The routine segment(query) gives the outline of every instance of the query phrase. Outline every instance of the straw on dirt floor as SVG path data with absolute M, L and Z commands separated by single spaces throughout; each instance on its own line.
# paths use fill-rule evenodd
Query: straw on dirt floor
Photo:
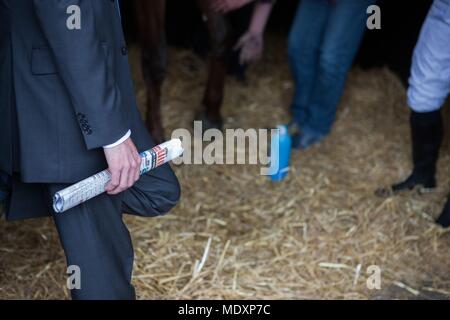
M 149 219 L 126 216 L 133 237 L 136 256 L 133 281 L 140 299 L 203 299 L 207 298 L 240 299 L 291 299 L 304 298 L 349 299 L 408 298 L 448 298 L 450 294 L 450 234 L 431 223 L 440 211 L 450 184 L 449 143 L 445 142 L 438 165 L 438 188 L 430 194 L 422 195 L 412 192 L 385 198 L 373 196 L 376 189 L 406 176 L 411 168 L 408 112 L 405 103 L 405 91 L 397 78 L 386 69 L 366 71 L 355 69 L 351 73 L 332 133 L 325 141 L 305 152 L 293 152 L 290 175 L 284 182 L 275 184 L 259 174 L 259 167 L 248 165 L 186 165 L 173 168 L 182 184 L 182 201 L 168 216 Z M 13 223 L 0 222 L 0 298 L 68 298 L 65 286 L 65 261 L 51 220 L 39 220 Z M 269 128 L 288 119 L 287 111 L 293 88 L 282 39 L 270 38 L 265 58 L 249 70 L 247 86 L 228 78 L 223 113 L 228 128 Z M 168 136 L 173 129 L 182 127 L 191 128 L 194 114 L 199 110 L 205 82 L 205 64 L 189 51 L 171 50 L 169 74 L 163 92 L 163 117 Z M 139 51 L 135 47 L 130 54 L 136 79 L 138 99 L 144 113 L 145 93 L 139 67 Z M 367 288 L 368 268 L 373 265 L 381 268 L 381 290 L 371 290 Z

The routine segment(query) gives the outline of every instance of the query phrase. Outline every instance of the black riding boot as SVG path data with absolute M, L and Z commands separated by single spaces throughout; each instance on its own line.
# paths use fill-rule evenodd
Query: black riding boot
M 436 223 L 441 225 L 442 227 L 446 228 L 450 227 L 450 195 L 447 199 L 447 201 L 445 204 L 444 209 L 439 217 L 436 221 Z
M 450 195 L 447 199 L 446 203 L 442 212 L 440 216 L 436 221 L 436 223 L 440 225 L 445 228 L 446 228 L 450 227 Z
M 0 218 L 6 210 L 6 203 L 8 199 L 10 192 L 11 187 L 10 182 L 10 177 L 2 172 L 1 170 L 0 173 Z
M 437 111 L 423 113 L 411 112 L 410 121 L 412 142 L 413 172 L 406 180 L 392 186 L 392 191 L 410 190 L 417 186 L 421 186 L 425 188 L 434 188 L 436 185 L 435 175 L 436 169 L 436 164 L 438 157 L 439 151 L 443 138 L 443 127 L 442 118 L 439 110 Z

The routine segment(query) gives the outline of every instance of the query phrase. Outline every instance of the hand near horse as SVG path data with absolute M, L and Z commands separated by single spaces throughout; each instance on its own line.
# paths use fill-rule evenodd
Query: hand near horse
M 263 34 L 259 32 L 247 31 L 238 41 L 234 48 L 236 50 L 240 50 L 240 64 L 244 65 L 245 64 L 252 62 L 260 58 L 262 54 L 264 46 Z
M 272 3 L 266 3 L 258 2 L 255 6 L 248 30 L 239 40 L 235 47 L 236 50 L 241 50 L 240 59 L 240 63 L 243 64 L 251 62 L 261 57 L 264 47 L 264 41 L 263 37 L 265 28 L 271 12 L 273 5 Z
M 212 6 L 213 10 L 222 13 L 227 13 L 234 10 L 238 9 L 254 1 L 255 0 L 212 0 Z

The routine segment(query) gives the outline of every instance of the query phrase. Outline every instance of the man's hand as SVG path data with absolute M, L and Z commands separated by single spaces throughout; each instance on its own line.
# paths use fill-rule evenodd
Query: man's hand
M 105 156 L 108 164 L 108 169 L 111 174 L 111 179 L 105 189 L 108 194 L 112 195 L 117 194 L 133 186 L 133 184 L 140 178 L 140 172 L 141 158 L 131 138 L 129 138 L 116 147 L 104 149 Z
M 213 0 L 212 7 L 214 11 L 223 13 L 227 13 L 234 10 L 238 9 L 249 3 L 255 1 L 253 0 Z
M 234 49 L 237 50 L 241 50 L 240 57 L 240 62 L 242 65 L 256 60 L 261 57 L 263 51 L 264 45 L 263 35 L 261 33 L 249 31 L 242 36 L 239 40 Z

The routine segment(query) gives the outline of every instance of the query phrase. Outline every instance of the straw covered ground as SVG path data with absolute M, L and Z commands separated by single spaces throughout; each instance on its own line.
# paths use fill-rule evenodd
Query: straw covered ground
M 182 184 L 182 201 L 168 216 L 150 219 L 126 216 L 126 221 L 132 233 L 136 252 L 134 282 L 140 299 L 255 299 L 297 299 L 309 298 L 344 299 L 421 299 L 450 298 L 450 233 L 435 226 L 432 221 L 440 212 L 450 185 L 450 153 L 448 139 L 444 144 L 438 167 L 438 189 L 422 196 L 415 192 L 385 198 L 375 197 L 374 190 L 407 175 L 410 169 L 410 143 L 405 91 L 397 78 L 386 69 L 366 71 L 355 69 L 351 73 L 332 134 L 322 143 L 305 152 L 294 152 L 289 176 L 284 182 L 275 184 L 259 174 L 259 165 L 188 165 L 173 167 Z M 68 299 L 65 283 L 65 262 L 52 221 L 44 220 L 10 223 L 0 221 L 0 298 L 17 298 Z M 292 83 L 281 38 L 270 38 L 264 59 L 249 69 L 247 86 L 229 78 L 223 112 L 229 128 L 269 128 L 288 119 L 287 109 L 292 92 Z M 191 128 L 194 114 L 199 108 L 205 81 L 205 63 L 188 51 L 171 49 L 169 74 L 164 90 L 163 105 L 164 123 L 169 137 L 171 130 L 182 127 Z M 139 49 L 133 48 L 131 55 L 136 81 L 138 100 L 143 108 L 145 94 L 138 63 Z M 369 290 L 366 284 L 367 267 L 377 265 L 381 271 L 381 290 Z

